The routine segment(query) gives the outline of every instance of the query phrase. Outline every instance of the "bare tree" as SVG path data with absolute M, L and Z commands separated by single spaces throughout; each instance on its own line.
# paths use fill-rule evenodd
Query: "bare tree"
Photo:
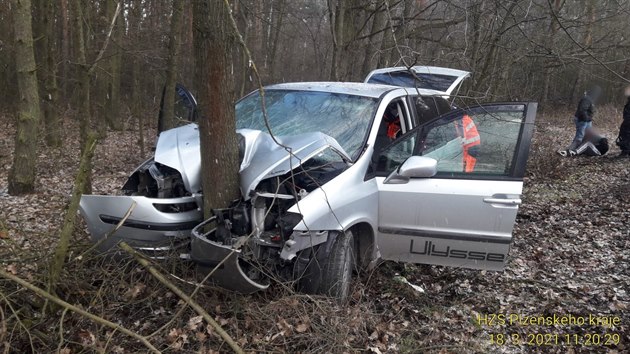
M 61 140 L 62 124 L 57 109 L 58 92 L 57 81 L 57 74 L 55 54 L 55 3 L 43 0 L 38 0 L 35 13 L 37 14 L 33 28 L 39 44 L 36 48 L 39 71 L 38 77 L 40 81 L 39 90 L 42 103 L 41 107 L 43 111 L 43 119 L 45 130 L 45 141 L 48 146 L 57 147 L 61 146 Z
M 17 74 L 19 97 L 13 165 L 10 171 L 8 185 L 9 194 L 16 195 L 28 193 L 34 190 L 36 170 L 36 163 L 37 129 L 41 114 L 40 110 L 37 79 L 36 66 L 34 55 L 31 10 L 31 0 L 13 0 L 12 5 L 14 12 L 14 34 L 16 46 L 15 53 L 15 62 Z
M 166 130 L 175 127 L 175 96 L 174 96 L 177 78 L 177 74 L 180 69 L 178 65 L 179 61 L 182 32 L 182 28 L 181 24 L 183 15 L 183 8 L 184 2 L 180 1 L 174 0 L 171 21 L 171 25 L 169 39 L 169 49 L 166 76 L 166 82 L 163 109 L 160 113 L 162 116 L 161 122 L 165 125 L 157 129 L 162 130 Z
M 197 87 L 200 91 L 200 136 L 202 156 L 202 186 L 204 193 L 204 210 L 209 214 L 212 209 L 228 207 L 232 201 L 239 197 L 239 159 L 234 107 L 234 80 L 231 67 L 234 39 L 230 29 L 229 9 L 224 0 L 204 0 L 195 2 L 194 16 L 195 26 L 195 65 L 197 69 Z

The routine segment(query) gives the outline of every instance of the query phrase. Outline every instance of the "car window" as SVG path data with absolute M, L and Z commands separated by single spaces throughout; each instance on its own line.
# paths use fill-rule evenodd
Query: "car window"
M 426 156 L 437 160 L 437 176 L 447 177 L 488 176 L 510 176 L 512 172 L 517 150 L 518 141 L 524 118 L 524 107 L 520 105 L 503 105 L 494 107 L 485 108 L 481 107 L 468 111 L 456 111 L 426 126 L 416 128 L 382 150 L 374 160 L 377 174 L 382 176 L 390 173 L 400 166 L 406 159 L 413 155 Z
M 439 91 L 447 91 L 450 87 L 458 78 L 457 76 L 438 74 L 420 73 L 416 73 L 415 76 L 407 71 L 398 71 L 394 72 L 391 72 L 376 74 L 368 79 L 368 83 L 384 84 L 405 87 L 414 87 Z
M 503 176 L 510 175 L 515 157 L 518 139 L 524 116 L 522 107 L 516 106 L 510 106 L 516 109 L 496 110 L 477 110 L 473 112 L 462 113 L 448 119 L 440 121 L 428 127 L 425 131 L 423 142 L 418 155 L 432 157 L 438 161 L 438 175 L 460 176 L 469 174 Z
M 273 133 L 278 136 L 293 136 L 306 133 L 320 132 L 334 138 L 352 159 L 356 159 L 360 153 L 369 129 L 373 120 L 378 103 L 377 98 L 346 94 L 314 91 L 284 90 L 265 90 L 265 105 L 268 122 Z M 256 92 L 245 97 L 236 104 L 236 129 L 253 129 L 267 132 L 265 120 L 260 102 L 260 94 Z
M 452 110 L 450 105 L 448 101 L 442 97 L 438 96 L 424 96 L 422 97 L 418 96 L 412 98 L 416 109 L 417 120 L 417 124 L 419 125 L 427 123 L 439 116 L 446 114 Z
M 378 127 L 374 150 L 377 153 L 403 135 L 407 131 L 410 129 L 411 123 L 410 114 L 407 106 L 404 100 L 398 98 L 388 103 L 384 114 Z
M 417 133 L 415 132 L 401 137 L 396 141 L 382 150 L 375 161 L 376 163 L 376 172 L 382 174 L 388 174 L 400 166 L 408 158 L 413 155 L 416 143 Z

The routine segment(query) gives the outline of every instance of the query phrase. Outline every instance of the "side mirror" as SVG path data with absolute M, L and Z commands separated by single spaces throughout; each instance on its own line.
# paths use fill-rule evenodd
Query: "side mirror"
M 410 178 L 429 178 L 434 176 L 437 172 L 437 160 L 429 157 L 421 156 L 411 156 L 396 170 L 391 173 L 385 180 L 384 183 L 393 184 L 407 184 Z

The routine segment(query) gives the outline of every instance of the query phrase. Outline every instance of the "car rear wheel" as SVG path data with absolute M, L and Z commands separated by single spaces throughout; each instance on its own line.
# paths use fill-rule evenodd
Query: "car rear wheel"
M 350 293 L 350 288 L 352 280 L 352 275 L 355 269 L 354 243 L 354 239 L 352 231 L 348 230 L 338 234 L 333 243 L 328 256 L 323 265 L 321 277 L 321 281 L 318 292 L 325 295 L 335 298 L 342 302 L 346 301 Z

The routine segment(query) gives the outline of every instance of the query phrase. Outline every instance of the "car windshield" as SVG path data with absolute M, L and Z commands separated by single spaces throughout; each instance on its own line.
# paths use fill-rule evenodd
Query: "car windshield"
M 272 133 L 277 136 L 291 136 L 305 133 L 320 132 L 334 138 L 350 157 L 354 160 L 358 158 L 377 106 L 378 98 L 336 93 L 312 91 L 286 90 L 266 90 L 265 95 L 265 104 L 268 118 Z M 262 111 L 259 93 L 255 92 L 239 101 L 236 105 L 236 123 L 237 129 L 253 129 L 267 132 Z
M 417 79 L 411 73 L 404 71 L 399 71 L 397 72 L 393 72 L 378 74 L 376 74 L 369 78 L 368 83 L 384 84 L 405 87 L 415 87 L 423 89 L 428 89 L 446 92 L 450 87 L 458 78 L 458 76 L 422 73 L 416 73 Z

